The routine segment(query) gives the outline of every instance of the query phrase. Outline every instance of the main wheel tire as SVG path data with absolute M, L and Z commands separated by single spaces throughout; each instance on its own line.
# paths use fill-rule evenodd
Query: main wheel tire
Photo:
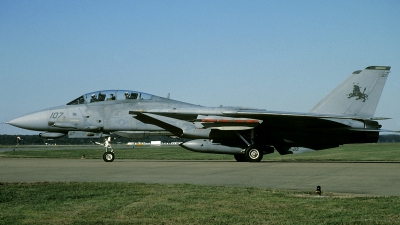
M 103 160 L 106 162 L 110 162 L 114 161 L 115 157 L 114 153 L 112 152 L 105 152 L 103 155 Z
M 246 161 L 251 162 L 260 162 L 262 160 L 263 156 L 263 151 L 259 148 L 256 146 L 249 146 L 245 151 L 245 157 Z
M 234 154 L 234 157 L 237 162 L 246 162 L 246 159 L 244 154 Z

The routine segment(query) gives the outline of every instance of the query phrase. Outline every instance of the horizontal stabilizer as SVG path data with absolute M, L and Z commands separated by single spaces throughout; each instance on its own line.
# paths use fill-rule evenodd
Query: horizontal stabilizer
M 287 150 L 291 152 L 294 154 L 299 154 L 308 152 L 312 152 L 316 151 L 316 150 L 308 148 L 300 147 L 292 147 Z

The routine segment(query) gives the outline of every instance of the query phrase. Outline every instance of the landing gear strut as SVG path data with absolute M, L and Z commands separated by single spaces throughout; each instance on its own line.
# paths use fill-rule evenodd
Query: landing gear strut
M 106 162 L 110 162 L 114 161 L 115 158 L 114 151 L 110 143 L 113 139 L 113 138 L 109 136 L 110 137 L 105 137 L 104 142 L 105 143 L 93 142 L 92 140 L 92 143 L 99 145 L 101 145 L 107 149 L 103 155 L 103 160 Z M 110 150 L 112 151 L 108 151 L 108 148 L 112 149 Z
M 255 135 L 254 130 L 251 130 L 251 143 L 250 143 L 238 132 L 235 133 L 241 138 L 243 142 L 245 142 L 248 147 L 245 149 L 244 150 L 244 154 L 235 154 L 234 157 L 235 158 L 237 162 L 259 162 L 262 160 L 263 156 L 263 150 L 258 146 L 254 144 Z

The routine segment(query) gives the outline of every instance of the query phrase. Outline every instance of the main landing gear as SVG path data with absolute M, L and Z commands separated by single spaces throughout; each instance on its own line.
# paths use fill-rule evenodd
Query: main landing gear
M 244 154 L 234 154 L 234 157 L 237 162 L 259 162 L 262 160 L 263 156 L 263 150 L 262 150 L 258 147 L 253 145 L 249 145 L 244 151 Z
M 262 160 L 263 156 L 263 151 L 259 148 L 256 146 L 251 145 L 245 149 L 245 153 L 244 156 L 247 162 L 260 162 Z
M 113 139 L 113 138 L 109 136 L 110 137 L 105 137 L 104 142 L 105 143 L 101 143 L 92 141 L 92 143 L 99 145 L 101 145 L 107 149 L 103 155 L 103 160 L 106 162 L 110 162 L 114 161 L 115 158 L 114 151 L 110 143 Z M 108 148 L 112 149 L 110 150 L 112 151 L 108 151 Z
M 235 158 L 237 162 L 259 162 L 262 160 L 263 156 L 263 150 L 258 146 L 254 144 L 254 128 L 251 132 L 251 143 L 250 143 L 238 132 L 235 133 L 245 142 L 248 147 L 244 149 L 244 154 L 235 154 L 234 157 Z

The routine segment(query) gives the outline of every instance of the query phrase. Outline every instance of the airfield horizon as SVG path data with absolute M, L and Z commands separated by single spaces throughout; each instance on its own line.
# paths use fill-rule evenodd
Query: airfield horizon
M 384 161 L 393 162 L 400 161 L 400 154 L 398 154 L 400 147 L 400 143 L 369 143 L 367 144 L 353 144 L 343 145 L 336 148 L 300 154 L 281 155 L 275 151 L 274 153 L 265 155 L 261 162 L 268 161 L 306 161 L 310 162 L 315 161 L 319 162 L 324 161 L 335 161 L 358 162 L 363 161 L 386 162 Z M 33 158 L 61 158 L 80 159 L 84 155 L 86 159 L 101 159 L 104 148 L 93 145 L 59 145 L 55 146 L 43 145 L 32 145 L 4 146 L 0 145 L 0 157 Z M 118 144 L 113 148 L 118 155 L 116 159 L 160 160 L 234 160 L 232 155 L 216 154 L 209 154 L 192 152 L 175 145 L 147 146 L 130 146 L 122 144 Z

